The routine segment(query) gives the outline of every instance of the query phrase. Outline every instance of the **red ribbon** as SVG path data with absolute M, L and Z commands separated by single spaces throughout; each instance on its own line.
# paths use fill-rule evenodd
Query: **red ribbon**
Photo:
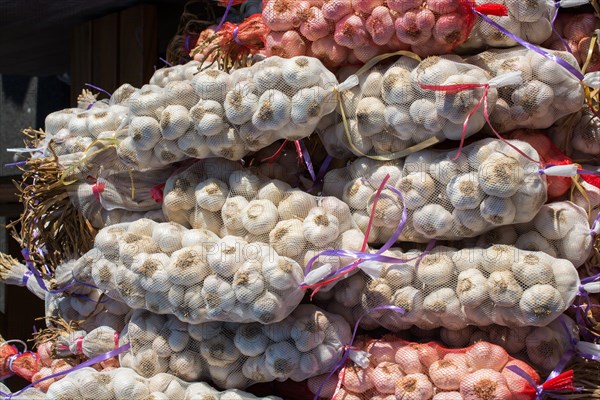
M 92 186 L 92 192 L 96 199 L 99 200 L 100 200 L 100 194 L 103 193 L 103 192 L 105 188 L 105 184 L 101 182 L 102 183 L 94 183 Z
M 150 194 L 153 199 L 156 203 L 162 203 L 164 199 L 164 189 L 166 185 L 166 183 L 162 183 L 155 186 L 150 189 Z

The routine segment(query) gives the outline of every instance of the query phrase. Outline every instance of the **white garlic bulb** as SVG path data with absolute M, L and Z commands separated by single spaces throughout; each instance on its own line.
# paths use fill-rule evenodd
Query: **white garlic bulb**
M 208 211 L 215 212 L 222 209 L 228 195 L 229 189 L 225 183 L 217 179 L 211 178 L 201 182 L 196 186 L 195 191 L 196 204 L 200 207 Z
M 282 77 L 287 84 L 296 89 L 304 88 L 316 85 L 320 80 L 322 68 L 320 68 L 318 60 L 310 57 L 299 56 L 283 60 L 281 65 Z
M 452 229 L 454 219 L 448 211 L 438 204 L 429 204 L 414 212 L 413 217 L 413 226 L 416 231 L 428 238 L 440 237 Z
M 240 82 L 235 84 L 233 89 L 227 93 L 224 104 L 225 114 L 228 120 L 232 123 L 237 125 L 241 125 L 251 120 L 253 115 L 256 110 L 259 99 L 253 92 L 253 88 L 251 83 L 246 81 L 247 82 Z
M 282 128 L 291 121 L 291 110 L 292 106 L 290 98 L 280 91 L 275 89 L 269 89 L 262 94 L 259 99 L 258 106 L 252 117 L 252 122 L 259 130 L 268 131 L 278 130 Z
M 306 240 L 318 247 L 324 246 L 336 240 L 340 233 L 338 219 L 334 215 L 327 213 L 322 207 L 315 207 L 310 210 L 303 222 L 303 233 Z
M 267 200 L 251 200 L 248 204 L 242 211 L 241 217 L 242 223 L 245 229 L 252 234 L 257 235 L 270 233 L 278 222 L 278 211 L 274 204 Z

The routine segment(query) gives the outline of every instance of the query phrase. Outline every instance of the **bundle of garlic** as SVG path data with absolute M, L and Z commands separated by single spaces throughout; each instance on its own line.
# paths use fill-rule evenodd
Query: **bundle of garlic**
M 378 0 L 321 0 L 315 1 L 269 0 L 264 2 L 262 15 L 263 20 L 272 31 L 267 35 L 265 52 L 267 56 L 291 57 L 301 55 L 311 55 L 318 58 L 330 68 L 342 65 L 363 63 L 380 54 L 401 50 L 410 50 L 422 56 L 448 53 L 467 39 L 475 22 L 476 16 L 472 9 L 473 4 L 465 0 L 420 1 Z
M 351 338 L 350 328 L 342 317 L 322 311 L 313 305 L 300 305 L 292 314 L 280 322 L 269 325 L 257 323 L 246 324 L 215 322 L 194 325 L 181 322 L 172 315 L 162 316 L 143 311 L 136 311 L 120 336 L 120 345 L 131 343 L 131 349 L 120 356 L 121 365 L 133 369 L 142 376 L 151 377 L 161 373 L 168 373 L 188 381 L 207 379 L 224 388 L 243 388 L 258 382 L 283 381 L 289 379 L 300 381 L 328 372 L 340 358 L 344 346 Z
M 395 264 L 387 264 L 376 261 L 367 261 L 360 265 L 361 272 L 340 282 L 328 292 L 317 293 L 316 298 L 321 302 L 340 303 L 327 311 L 340 313 L 353 322 L 363 315 L 369 313 L 361 322 L 362 326 L 373 328 L 379 325 L 393 332 L 407 329 L 414 325 L 422 329 L 444 327 L 456 330 L 470 325 L 485 326 L 493 323 L 513 328 L 527 326 L 545 326 L 565 311 L 575 300 L 581 284 L 577 271 L 570 261 L 562 259 L 557 259 L 545 253 L 521 250 L 509 245 L 495 245 L 487 248 L 467 247 L 460 250 L 443 246 L 436 246 L 428 252 L 391 250 L 384 254 L 412 261 Z M 404 313 L 386 309 L 370 310 L 383 305 L 390 305 L 402 308 Z
M 500 227 L 464 242 L 466 246 L 487 247 L 494 244 L 511 245 L 522 250 L 543 252 L 553 257 L 568 260 L 577 268 L 583 265 L 591 254 L 593 247 L 593 238 L 590 232 L 590 226 L 586 210 L 568 201 L 544 204 L 532 221 L 525 223 Z
M 577 13 L 559 13 L 554 24 L 556 35 L 553 35 L 546 41 L 542 45 L 546 48 L 563 51 L 567 50 L 573 54 L 582 67 L 585 63 L 592 44 L 592 38 L 595 30 L 600 28 L 600 23 L 597 16 L 593 13 L 585 12 L 579 12 Z M 597 51 L 593 51 L 591 59 L 585 72 L 592 72 L 600 70 L 600 59 Z M 564 47 L 568 45 L 568 49 Z
M 51 341 L 52 345 L 52 353 L 61 358 L 65 358 L 82 355 L 88 358 L 93 358 L 109 352 L 119 347 L 119 332 L 124 326 L 115 329 L 110 326 L 100 326 L 89 331 L 81 330 L 59 330 L 55 339 Z
M 257 397 L 249 393 L 234 389 L 219 391 L 204 382 L 187 383 L 171 375 L 162 373 L 147 379 L 128 368 L 116 368 L 101 372 L 89 367 L 70 372 L 62 379 L 51 384 L 45 393 L 41 390 L 32 388 L 12 394 L 10 398 L 15 400 L 32 399 L 48 400 L 55 399 L 110 400 L 139 399 L 155 400 L 184 399 L 245 400 L 259 399 L 272 400 L 282 400 L 275 396 Z
M 55 285 L 59 290 L 45 293 L 45 310 L 46 322 L 48 326 L 54 326 L 53 320 L 59 319 L 69 322 L 77 322 L 80 328 L 89 331 L 101 326 L 109 326 L 117 330 L 123 327 L 131 310 L 123 301 L 115 296 L 108 298 L 99 289 L 94 286 L 91 276 L 91 271 L 95 264 L 100 258 L 100 254 L 92 250 L 77 260 L 61 264 L 57 267 L 55 275 Z
M 37 297 L 43 300 L 46 295 L 45 289 L 41 287 L 39 282 L 32 275 L 25 265 L 22 264 L 8 254 L 0 253 L 0 282 L 7 285 L 13 285 L 27 288 L 32 293 Z
M 560 3 L 546 0 L 533 0 L 525 2 L 518 0 L 499 0 L 495 3 L 506 5 L 508 16 L 487 16 L 493 21 L 501 26 L 513 35 L 533 44 L 540 44 L 552 36 L 552 29 L 551 20 Z M 477 19 L 471 33 L 466 41 L 456 48 L 456 52 L 461 53 L 473 52 L 479 50 L 484 50 L 491 47 L 500 48 L 512 47 L 518 44 L 515 40 L 482 19 Z M 562 48 L 554 48 L 558 50 L 565 50 Z
M 349 207 L 343 202 L 333 197 L 316 197 L 296 189 L 284 182 L 263 177 L 260 169 L 242 169 L 239 164 L 220 159 L 208 159 L 196 163 L 168 180 L 165 187 L 163 209 L 168 219 L 196 229 L 207 229 L 222 238 L 228 237 L 230 243 L 235 236 L 239 245 L 252 245 L 265 242 L 281 256 L 289 257 L 303 266 L 316 254 L 327 249 L 339 249 L 360 251 L 364 236 L 353 222 Z M 328 261 L 337 269 L 353 261 L 331 257 Z
M 404 206 L 407 210 L 407 219 L 399 241 L 427 242 L 431 239 L 445 239 L 454 240 L 476 236 L 499 226 L 528 222 L 533 219 L 547 198 L 545 176 L 539 173 L 539 166 L 518 153 L 512 146 L 536 160 L 540 158 L 531 146 L 523 142 L 485 139 L 464 147 L 459 155 L 454 151 L 437 151 L 425 150 L 411 154 L 403 161 L 379 162 L 364 158 L 358 159 L 345 168 L 330 171 L 324 178 L 323 195 L 331 195 L 343 200 L 351 208 L 356 225 L 365 233 L 376 191 L 386 174 L 391 175 L 388 184 L 397 188 L 402 194 L 402 199 L 388 188 L 383 190 L 376 207 L 373 226 L 369 236 L 369 243 L 386 243 L 401 221 Z
M 490 116 L 492 126 L 501 133 L 519 128 L 540 129 L 548 128 L 561 117 L 579 111 L 584 103 L 584 93 L 579 79 L 556 62 L 541 55 L 534 51 L 519 47 L 508 49 L 494 49 L 466 58 L 467 62 L 481 67 L 494 77 L 500 76 L 509 72 L 521 72 L 523 83 L 517 86 L 508 86 L 499 90 L 495 110 Z M 572 66 L 575 70 L 580 71 L 576 60 L 570 53 L 557 51 L 547 50 L 552 56 L 562 59 Z
M 453 330 L 441 327 L 440 338 L 444 345 L 454 348 L 464 347 L 482 341 L 488 342 L 502 347 L 512 356 L 531 364 L 536 370 L 546 374 L 555 368 L 561 361 L 567 351 L 576 351 L 573 347 L 572 338 L 577 338 L 579 329 L 576 323 L 571 319 L 563 315 L 558 319 L 553 321 L 545 327 L 526 327 L 512 328 L 496 325 L 492 325 L 479 327 L 471 326 L 458 330 Z
M 259 241 L 249 242 L 240 237 L 228 235 L 221 238 L 207 229 L 187 229 L 175 223 L 157 223 L 150 220 L 142 219 L 134 222 L 116 225 L 102 229 L 95 238 L 95 247 L 88 255 L 94 259 L 91 275 L 94 283 L 110 297 L 121 300 L 134 309 L 144 308 L 159 314 L 173 314 L 182 321 L 197 323 L 211 321 L 253 322 L 272 323 L 282 320 L 298 305 L 305 291 L 299 286 L 304 277 L 303 270 L 297 262 L 290 258 L 279 254 L 275 247 Z
M 520 78 L 513 74 L 492 79 L 490 74 L 479 67 L 465 63 L 459 56 L 430 57 L 420 62 L 405 55 L 390 66 L 376 67 L 359 74 L 360 84 L 350 91 L 345 92 L 342 100 L 343 114 L 336 119 L 328 118 L 321 122 L 318 132 L 330 154 L 336 154 L 336 147 L 343 146 L 349 151 L 358 156 L 370 154 L 385 155 L 398 152 L 421 142 L 431 142 L 433 138 L 457 140 L 464 136 L 470 136 L 481 130 L 485 124 L 484 107 L 479 103 L 486 94 L 488 113 L 493 111 L 500 87 L 518 84 Z M 354 71 L 349 69 L 344 75 Z
M 529 376 L 536 385 L 540 382 L 540 377 L 528 364 L 510 357 L 503 348 L 486 342 L 480 342 L 469 347 L 460 349 L 447 349 L 434 342 L 423 344 L 407 342 L 392 336 L 379 339 L 362 338 L 355 346 L 370 354 L 365 366 L 348 362 L 338 374 L 331 377 L 321 376 L 308 380 L 308 387 L 321 398 L 336 400 L 386 399 L 445 400 L 507 400 L 530 399 L 536 388 L 530 386 L 527 380 L 511 370 L 510 366 L 516 366 Z M 341 388 L 337 391 L 335 386 L 341 384 Z
M 337 79 L 317 59 L 303 56 L 290 59 L 271 57 L 250 67 L 236 70 L 230 74 L 214 69 L 205 69 L 181 80 L 172 77 L 175 67 L 158 70 L 148 85 L 134 91 L 128 101 L 129 113 L 126 123 L 128 128 L 127 137 L 119 142 L 118 151 L 122 160 L 138 168 L 169 164 L 187 158 L 204 158 L 216 156 L 232 160 L 239 160 L 250 151 L 256 151 L 280 139 L 296 140 L 310 135 L 322 116 L 332 113 L 337 104 L 334 90 L 337 86 Z M 187 63 L 181 70 L 198 69 L 197 63 Z

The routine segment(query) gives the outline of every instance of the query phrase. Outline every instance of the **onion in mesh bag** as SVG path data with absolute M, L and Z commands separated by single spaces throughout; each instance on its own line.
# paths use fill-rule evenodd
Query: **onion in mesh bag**
M 77 399 L 94 400 L 98 399 L 109 400 L 116 400 L 130 398 L 136 399 L 141 398 L 152 400 L 185 399 L 211 399 L 234 400 L 250 399 L 282 400 L 277 396 L 257 397 L 249 393 L 234 389 L 225 390 L 220 392 L 204 382 L 188 383 L 168 374 L 162 373 L 151 377 L 145 378 L 128 368 L 116 368 L 109 371 L 99 372 L 89 366 L 69 373 L 65 378 L 50 385 L 46 394 L 33 387 L 10 397 L 16 399 Z
M 515 73 L 500 75 L 495 80 L 490 73 L 455 56 L 430 57 L 420 62 L 404 55 L 390 66 L 375 67 L 363 73 L 359 72 L 360 84 L 352 90 L 344 93 L 341 104 L 344 112 L 339 120 L 322 121 L 318 131 L 330 154 L 336 154 L 335 146 L 343 146 L 357 156 L 368 155 L 404 154 L 404 150 L 416 144 L 430 145 L 445 139 L 457 140 L 475 134 L 485 126 L 484 109 L 487 105 L 488 113 L 493 111 L 500 88 L 519 83 L 520 79 Z M 328 137 L 337 137 L 336 142 Z M 482 104 L 485 96 L 487 104 Z
M 477 142 L 465 147 L 459 156 L 456 151 L 445 152 L 425 150 L 412 154 L 403 161 L 378 162 L 364 158 L 356 160 L 343 170 L 332 170 L 325 176 L 323 194 L 335 196 L 347 203 L 353 212 L 353 217 L 360 229 L 365 233 L 376 189 L 387 173 L 391 175 L 390 184 L 401 192 L 404 204 L 398 195 L 384 188 L 375 212 L 374 226 L 369 237 L 369 243 L 386 243 L 400 222 L 404 205 L 407 209 L 407 220 L 399 240 L 418 242 L 426 242 L 433 238 L 440 239 L 459 239 L 478 235 L 498 226 L 530 221 L 546 200 L 546 185 L 545 176 L 539 174 L 539 167 L 501 141 L 489 139 Z M 511 145 L 526 153 L 530 158 L 539 159 L 537 153 L 526 143 L 511 140 Z
M 529 398 L 529 393 L 534 390 L 526 380 L 511 370 L 508 366 L 517 366 L 537 384 L 541 379 L 532 367 L 521 361 L 513 359 L 501 347 L 485 342 L 480 342 L 469 347 L 460 349 L 447 349 L 433 342 L 423 344 L 408 342 L 392 336 L 387 336 L 381 339 L 360 338 L 354 346 L 370 355 L 366 366 L 348 362 L 338 374 L 330 377 L 322 376 L 311 378 L 308 382 L 308 387 L 321 398 L 346 399 L 472 399 L 508 399 Z M 337 383 L 340 387 L 339 391 L 335 389 Z
M 492 125 L 500 134 L 518 128 L 541 129 L 548 128 L 561 117 L 580 110 L 584 102 L 584 94 L 579 80 L 559 64 L 533 51 L 520 47 L 510 49 L 494 49 L 466 58 L 467 63 L 479 66 L 495 77 L 511 71 L 518 71 L 522 73 L 523 84 L 518 86 L 509 86 L 500 90 L 495 110 L 490 115 Z M 579 67 L 574 57 L 570 53 L 547 50 L 552 55 L 561 58 L 579 71 Z
M 350 339 L 350 328 L 342 317 L 322 311 L 313 305 L 300 305 L 292 314 L 280 322 L 269 325 L 257 323 L 246 324 L 215 322 L 193 325 L 181 322 L 172 316 L 161 316 L 137 310 L 120 336 L 120 345 L 131 342 L 131 349 L 120 357 L 121 364 L 134 369 L 143 376 L 151 376 L 161 372 L 167 372 L 188 381 L 210 379 L 220 386 L 242 388 L 258 382 L 281 381 L 288 379 L 299 381 L 327 372 L 337 362 L 344 346 Z
M 509 245 L 496 245 L 486 248 L 472 247 L 459 250 L 439 245 L 428 251 L 411 251 L 407 253 L 393 249 L 383 254 L 410 261 L 394 264 L 385 264 L 373 261 L 359 265 L 362 272 L 342 281 L 329 292 L 317 293 L 316 297 L 328 302 L 337 301 L 347 310 L 343 314 L 355 321 L 369 310 L 379 306 L 390 305 L 402 308 L 405 314 L 380 309 L 370 313 L 361 323 L 372 328 L 379 325 L 393 331 L 407 329 L 414 325 L 423 329 L 432 329 L 440 326 L 456 330 L 471 325 L 485 326 L 493 323 L 510 327 L 543 326 L 555 319 L 571 305 L 577 296 L 580 282 L 576 269 L 568 260 L 554 258 L 544 253 L 521 250 Z
M 174 71 L 176 78 L 171 78 L 171 74 L 158 78 L 153 77 L 151 81 L 170 80 L 163 86 L 152 84 L 146 85 L 132 94 L 129 100 L 128 136 L 119 143 L 118 150 L 122 159 L 138 168 L 145 168 L 149 165 L 166 165 L 187 158 L 204 158 L 216 156 L 238 161 L 250 150 L 256 151 L 280 139 L 296 140 L 311 135 L 321 117 L 332 112 L 336 106 L 334 90 L 337 84 L 336 78 L 315 58 L 303 56 L 290 59 L 271 57 L 250 67 L 238 69 L 230 74 L 214 69 L 204 69 L 198 73 L 198 64 L 193 62 L 180 68 L 184 71 L 196 69 L 196 73 L 179 75 Z M 167 73 L 159 69 L 154 75 Z

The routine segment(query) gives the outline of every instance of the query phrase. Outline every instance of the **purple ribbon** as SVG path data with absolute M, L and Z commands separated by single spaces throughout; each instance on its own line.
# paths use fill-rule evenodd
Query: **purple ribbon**
M 227 5 L 223 16 L 218 26 L 215 31 L 215 33 L 219 32 L 223 25 L 231 9 L 233 2 L 233 0 L 229 0 L 228 4 Z
M 26 164 L 26 161 L 20 161 L 18 162 L 17 162 L 5 164 L 5 167 L 12 167 Z
M 530 386 L 535 390 L 536 394 L 535 400 L 540 400 L 543 398 L 544 390 L 543 385 L 537 385 L 531 376 L 519 367 L 515 365 L 510 365 L 512 366 L 505 367 L 514 373 L 515 373 L 527 381 Z
M 317 174 L 315 182 L 314 182 L 312 187 L 308 190 L 309 193 L 313 193 L 321 188 L 323 184 L 324 177 L 333 158 L 329 155 L 327 155 L 327 156 L 324 160 Z
M 600 274 L 582 279 L 580 282 L 580 284 L 577 296 L 577 304 L 574 305 L 576 309 L 575 318 L 578 324 L 582 329 L 581 333 L 585 340 L 593 341 L 595 338 L 588 330 L 588 322 L 590 322 L 588 315 L 590 311 L 592 306 L 591 301 L 589 294 L 585 289 L 584 284 L 591 283 L 600 280 Z M 582 304 L 582 301 L 586 303 L 584 307 Z
M 341 358 L 335 365 L 332 370 L 328 375 L 322 382 L 314 396 L 313 400 L 318 400 L 319 396 L 322 391 L 325 384 L 336 372 L 344 366 L 349 356 L 351 350 L 353 350 L 352 345 L 354 342 L 361 320 L 366 316 L 373 311 L 384 309 L 391 310 L 400 313 L 402 316 L 406 312 L 403 308 L 391 305 L 382 305 L 368 310 L 356 321 L 350 341 L 347 345 L 343 346 L 343 353 Z
M 233 31 L 233 36 L 234 40 L 238 45 L 243 46 L 245 45 L 240 41 L 240 40 L 238 36 L 239 25 L 238 27 L 237 25 Z
M 13 393 L 8 393 L 0 392 L 0 395 L 4 397 L 5 400 L 10 400 L 13 396 L 17 396 L 27 390 L 44 381 L 61 376 L 65 375 L 83 368 L 91 366 L 119 355 L 124 352 L 128 351 L 131 347 L 130 343 L 128 343 L 118 348 L 95 357 L 84 362 L 71 369 L 53 374 L 45 377 L 37 381 L 31 383 L 22 389 L 17 392 Z
M 517 42 L 527 49 L 534 51 L 542 56 L 559 64 L 573 75 L 580 81 L 583 81 L 584 76 L 579 70 L 561 58 L 554 55 L 543 49 L 528 42 L 507 30 L 487 16 L 472 7 L 473 12 L 480 16 L 485 21 L 499 30 L 504 34 Z
M 600 213 L 598 213 L 591 226 L 590 231 L 590 235 L 594 238 L 597 234 L 595 230 L 596 230 L 598 224 L 600 224 Z
M 564 39 L 555 29 L 555 22 L 557 18 L 559 11 L 561 3 L 561 2 L 562 1 L 558 0 L 554 2 L 555 10 L 555 11 L 551 21 L 552 32 L 559 38 L 565 48 L 569 53 L 573 54 L 571 49 L 567 42 Z
M 163 63 L 169 67 L 173 67 L 173 64 L 170 63 L 166 60 L 161 57 L 159 57 L 159 60 L 163 62 Z
M 32 273 L 29 269 L 23 274 L 22 281 L 22 286 L 26 286 L 29 279 L 32 274 Z
M 304 160 L 306 166 L 313 181 L 313 184 L 316 180 L 316 176 L 314 170 L 313 164 L 309 153 L 303 141 L 304 140 L 299 140 L 299 142 L 301 150 Z
M 110 97 L 112 97 L 112 94 L 109 92 L 97 86 L 87 83 L 86 83 L 83 85 L 90 87 L 106 94 Z
M 435 240 L 430 241 L 425 251 L 416 257 L 408 259 L 400 259 L 395 257 L 385 256 L 382 254 L 393 246 L 399 238 L 407 222 L 407 210 L 402 193 L 396 188 L 386 184 L 385 187 L 392 191 L 401 199 L 403 206 L 402 217 L 396 229 L 389 239 L 379 250 L 374 253 L 352 251 L 346 250 L 326 250 L 311 258 L 307 264 L 305 270 L 305 276 L 311 271 L 313 265 L 319 257 L 324 256 L 353 257 L 357 260 L 349 264 L 338 270 L 331 272 L 320 281 L 325 281 L 345 274 L 351 269 L 367 261 L 378 261 L 384 263 L 405 263 L 419 259 L 426 255 L 432 249 L 436 242 Z M 303 282 L 300 285 L 304 287 L 310 286 Z

